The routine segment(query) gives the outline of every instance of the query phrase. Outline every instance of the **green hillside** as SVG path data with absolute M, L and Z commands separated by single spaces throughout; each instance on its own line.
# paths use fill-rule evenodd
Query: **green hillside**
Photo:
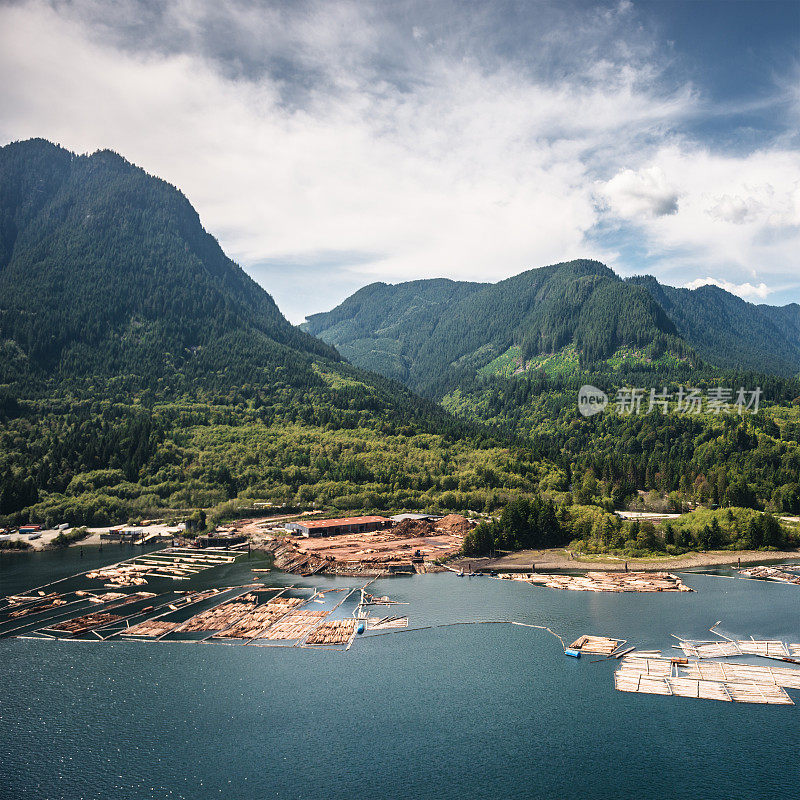
M 0 147 L 0 522 L 29 519 L 94 524 L 216 505 L 239 499 L 336 508 L 462 508 L 502 502 L 506 491 L 536 490 L 539 480 L 531 455 L 492 438 L 397 383 L 344 362 L 334 348 L 289 324 L 268 294 L 224 254 L 186 198 L 176 189 L 108 151 L 80 157 L 40 139 Z
M 442 316 L 447 314 L 450 308 L 487 284 L 457 282 L 446 279 L 434 279 L 409 282 L 393 286 L 382 283 L 374 283 L 360 289 L 331 312 L 309 316 L 302 328 L 315 336 L 321 336 L 351 362 L 389 377 L 407 381 L 418 353 L 435 329 Z
M 381 284 L 361 290 L 332 311 L 308 319 L 308 330 L 335 345 L 355 363 L 404 380 L 411 388 L 436 398 L 480 372 L 512 348 L 519 348 L 521 362 L 571 346 L 584 366 L 607 359 L 622 347 L 646 349 L 655 358 L 667 350 L 683 357 L 691 357 L 691 350 L 679 338 L 673 323 L 645 289 L 624 282 L 600 262 L 580 260 L 534 269 L 495 284 L 455 284 L 439 281 L 421 281 L 393 286 Z
M 793 304 L 782 307 L 752 304 L 716 286 L 708 285 L 693 290 L 676 288 L 660 284 L 652 276 L 639 276 L 628 279 L 628 283 L 645 288 L 665 311 L 681 335 L 694 349 L 705 362 L 727 368 L 756 370 L 788 376 L 800 374 L 800 306 Z
M 480 548 L 579 540 L 578 549 L 616 548 L 626 552 L 706 546 L 720 538 L 710 522 L 694 534 L 676 531 L 673 544 L 608 518 L 611 509 L 643 503 L 682 510 L 699 505 L 800 513 L 800 383 L 796 380 L 700 364 L 692 346 L 709 355 L 737 339 L 704 337 L 696 304 L 711 295 L 730 325 L 761 319 L 748 345 L 754 358 L 764 336 L 791 338 L 797 330 L 796 307 L 767 310 L 698 290 L 687 302 L 647 280 L 623 281 L 597 261 L 573 261 L 529 271 L 494 285 L 437 280 L 365 287 L 332 312 L 311 317 L 304 332 L 288 323 L 268 294 L 226 257 L 181 192 L 108 151 L 80 157 L 39 139 L 0 148 L 0 527 L 25 521 L 95 525 L 160 516 L 179 519 L 202 507 L 212 519 L 263 502 L 279 506 L 345 512 L 404 510 L 497 512 L 509 507 L 527 520 L 520 528 L 508 515 L 482 529 Z M 578 414 L 575 397 L 582 383 L 592 383 L 612 396 L 621 386 L 761 386 L 765 402 L 757 415 L 615 414 L 612 409 L 587 419 Z M 748 540 L 757 546 L 777 546 L 789 536 L 766 517 L 758 519 Z M 773 351 L 789 366 L 792 351 L 777 344 Z M 441 402 L 421 398 L 409 386 Z
M 192 381 L 223 370 L 235 381 L 250 375 L 266 378 L 289 367 L 302 371 L 297 353 L 337 360 L 337 352 L 289 324 L 268 294 L 225 256 L 215 239 L 205 232 L 194 209 L 180 191 L 107 151 L 79 157 L 44 140 L 30 140 L 0 148 L 0 334 L 12 359 L 3 359 L 0 384 L 22 373 L 39 380 L 75 379 L 80 376 L 138 375 L 146 383 L 160 377 L 173 382 L 185 373 Z

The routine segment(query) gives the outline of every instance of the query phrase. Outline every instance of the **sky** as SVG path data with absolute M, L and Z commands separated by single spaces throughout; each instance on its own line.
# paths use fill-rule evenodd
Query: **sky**
M 331 308 L 364 284 L 443 276 L 461 280 L 496 281 L 535 267 L 582 257 L 600 259 L 622 275 L 651 274 L 669 285 L 694 287 L 712 282 L 753 302 L 779 304 L 800 300 L 800 0 L 617 0 L 613 2 L 453 2 L 446 0 L 363 2 L 207 2 L 155 0 L 80 1 L 0 0 L 0 143 L 41 136 L 82 154 L 109 148 L 181 189 L 228 254 L 270 293 L 291 322 Z

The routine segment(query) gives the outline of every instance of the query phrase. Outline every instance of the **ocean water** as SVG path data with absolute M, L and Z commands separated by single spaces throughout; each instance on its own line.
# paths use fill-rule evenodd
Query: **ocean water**
M 760 706 L 620 693 L 612 688 L 615 662 L 565 658 L 557 639 L 545 631 L 505 625 L 468 625 L 358 637 L 350 651 L 170 643 L 0 640 L 0 797 L 5 798 L 229 798 L 236 800 L 271 798 L 649 798 L 800 798 L 800 706 Z M 412 627 L 472 620 L 506 619 L 551 627 L 569 641 L 584 633 L 615 636 L 644 649 L 673 647 L 672 633 L 701 639 L 718 619 L 724 633 L 800 641 L 800 587 L 692 573 L 683 577 L 696 593 L 621 595 L 560 591 L 489 579 L 440 574 L 377 581 L 369 590 L 408 603 L 386 613 L 408 613 Z M 0 588 L 4 594 L 44 583 L 51 572 L 89 569 L 86 559 L 114 561 L 119 553 L 86 554 L 83 560 L 70 553 L 2 556 Z M 355 583 L 345 579 L 304 579 L 275 572 L 264 579 L 271 585 L 342 587 Z M 215 571 L 217 585 L 251 577 L 254 560 Z

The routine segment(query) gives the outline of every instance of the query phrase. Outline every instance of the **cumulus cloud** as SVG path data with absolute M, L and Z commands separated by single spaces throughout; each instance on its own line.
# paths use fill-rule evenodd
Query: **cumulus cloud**
M 702 286 L 711 285 L 716 286 L 749 301 L 765 300 L 772 291 L 764 282 L 754 285 L 748 282 L 737 284 L 723 279 L 719 279 L 711 277 L 698 278 L 685 284 L 684 288 L 692 289 L 696 289 Z
M 603 186 L 601 190 L 607 200 L 612 211 L 619 216 L 629 219 L 635 219 L 643 217 L 658 217 L 677 213 L 679 196 L 677 190 L 669 184 L 663 172 L 658 166 L 641 168 L 636 171 L 629 169 L 622 170 Z
M 713 205 L 709 207 L 707 213 L 716 219 L 735 224 L 741 224 L 757 219 L 764 209 L 763 204 L 751 196 L 747 197 L 724 195 L 716 200 Z
M 673 132 L 703 111 L 696 86 L 669 78 L 656 40 L 628 1 L 574 9 L 563 3 L 476 5 L 468 16 L 460 6 L 437 3 L 370 4 L 347 2 L 164 3 L 24 0 L 0 7 L 0 142 L 40 135 L 83 153 L 107 146 L 182 189 L 228 253 L 259 279 L 293 321 L 337 303 L 351 289 L 368 281 L 440 276 L 494 281 L 533 266 L 584 256 L 614 261 L 615 244 L 600 246 L 594 232 L 608 220 L 633 227 L 652 253 L 661 253 L 667 265 L 708 263 L 706 269 L 774 262 L 799 249 L 791 221 L 797 218 L 797 194 L 787 196 L 787 185 L 800 174 L 796 154 L 767 148 L 736 158 L 709 153 Z M 733 223 L 739 198 L 755 198 L 762 206 Z M 497 22 L 499 8 L 516 9 Z
M 663 146 L 650 156 L 650 166 L 659 169 L 680 187 L 680 200 L 676 213 L 641 221 L 638 231 L 650 254 L 655 254 L 662 271 L 685 278 L 697 274 L 698 266 L 707 274 L 725 274 L 728 281 L 758 286 L 762 280 L 785 283 L 788 278 L 796 280 L 800 247 L 800 152 L 774 146 L 747 153 L 716 153 L 703 146 Z

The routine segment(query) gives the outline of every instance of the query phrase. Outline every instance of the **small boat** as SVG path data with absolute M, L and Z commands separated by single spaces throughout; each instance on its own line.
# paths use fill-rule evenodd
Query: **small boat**
M 564 655 L 576 658 L 581 658 L 581 651 L 576 649 L 570 648 L 566 648 L 564 651 Z

